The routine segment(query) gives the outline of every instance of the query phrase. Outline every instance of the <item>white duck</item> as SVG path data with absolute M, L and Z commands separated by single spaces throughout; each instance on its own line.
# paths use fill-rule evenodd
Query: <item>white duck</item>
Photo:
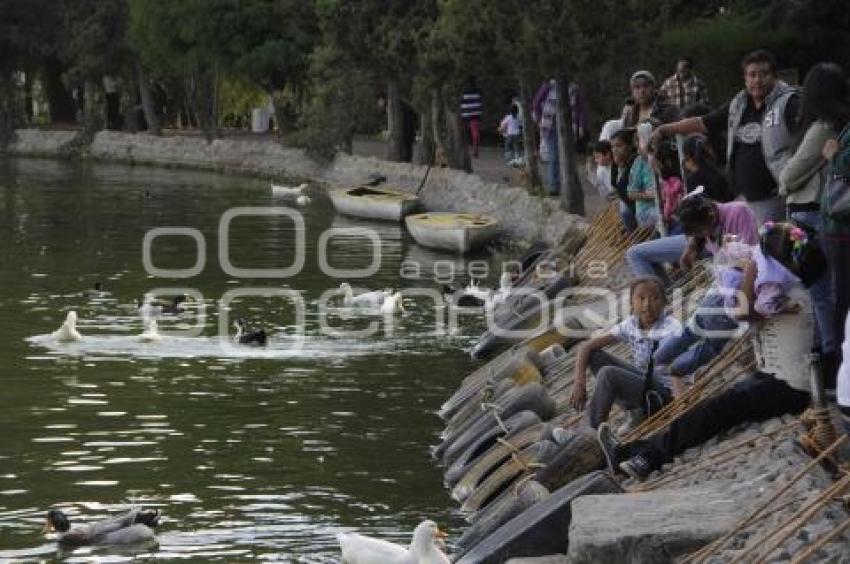
M 355 295 L 350 284 L 346 282 L 342 282 L 339 288 L 343 293 L 343 306 L 350 307 L 380 309 L 383 303 L 393 293 L 388 290 L 369 291 Z
M 402 293 L 397 291 L 389 296 L 387 296 L 381 304 L 380 309 L 381 313 L 386 314 L 404 313 L 404 308 L 402 298 Z
M 271 188 L 272 196 L 287 198 L 296 198 L 303 195 L 309 186 L 306 182 L 294 187 L 279 185 L 272 183 Z
M 337 537 L 342 553 L 342 563 L 347 564 L 449 564 L 450 560 L 437 544 L 438 539 L 444 538 L 445 534 L 438 527 L 436 523 L 430 520 L 426 520 L 419 524 L 413 531 L 413 537 L 408 548 L 382 540 L 368 537 L 355 533 L 339 533 Z
M 144 327 L 144 331 L 139 336 L 139 340 L 146 342 L 157 342 L 162 340 L 162 336 L 158 332 L 158 327 L 156 319 L 152 318 L 148 318 L 143 321 Z
M 59 342 L 76 342 L 82 340 L 82 336 L 76 328 L 77 318 L 76 312 L 72 310 L 68 312 L 65 320 L 58 330 L 51 333 L 52 338 Z
M 309 196 L 305 194 L 302 194 L 297 197 L 296 201 L 297 205 L 304 207 L 310 204 L 312 200 L 311 200 Z
M 488 304 L 491 308 L 506 301 L 511 292 L 512 284 L 512 275 L 508 272 L 503 272 L 500 277 L 500 284 L 498 289 L 493 294 L 491 302 Z

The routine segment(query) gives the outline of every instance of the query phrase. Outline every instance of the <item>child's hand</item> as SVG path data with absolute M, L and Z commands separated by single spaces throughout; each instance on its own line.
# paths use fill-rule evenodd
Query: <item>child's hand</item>
M 735 266 L 736 267 L 742 270 L 746 270 L 749 266 L 753 264 L 753 261 L 748 258 L 742 257 L 737 259 Z
M 570 400 L 570 404 L 576 411 L 583 411 L 587 400 L 587 396 L 586 387 L 584 382 L 575 381 L 573 387 L 572 394 Z
M 828 161 L 832 159 L 839 149 L 839 144 L 837 140 L 833 138 L 827 140 L 824 145 L 822 149 L 822 154 L 824 158 Z

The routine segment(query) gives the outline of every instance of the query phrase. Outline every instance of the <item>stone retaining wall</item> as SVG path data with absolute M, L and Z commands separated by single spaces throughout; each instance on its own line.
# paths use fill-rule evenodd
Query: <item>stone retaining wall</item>
M 309 179 L 327 187 L 352 185 L 364 181 L 372 174 L 384 175 L 390 184 L 412 192 L 416 190 L 425 176 L 427 167 L 340 154 L 329 165 L 321 165 L 311 160 L 299 149 L 286 148 L 268 139 L 219 139 L 209 143 L 203 138 L 191 136 L 156 136 L 103 131 L 97 134 L 91 144 L 75 153 L 82 157 L 116 162 L 193 168 L 273 178 Z M 429 211 L 462 211 L 486 213 L 498 218 L 504 235 L 513 240 L 528 243 L 541 239 L 556 244 L 586 228 L 586 221 L 581 217 L 565 213 L 554 200 L 529 195 L 524 189 L 482 180 L 478 175 L 447 169 L 432 169 L 421 193 L 422 202 Z M 5 149 L 8 154 L 22 156 L 57 157 L 68 156 L 67 149 L 77 132 L 30 130 L 17 130 L 16 139 Z

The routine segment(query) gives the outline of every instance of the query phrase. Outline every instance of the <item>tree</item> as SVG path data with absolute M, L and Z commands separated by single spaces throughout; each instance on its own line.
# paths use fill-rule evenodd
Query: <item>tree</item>
M 85 95 L 84 130 L 89 135 L 102 128 L 105 111 L 103 93 L 103 78 L 107 75 L 118 75 L 122 73 L 130 59 L 126 40 L 127 6 L 125 0 L 65 0 L 64 5 L 67 24 L 67 49 L 60 54 L 66 65 L 66 79 L 69 83 L 81 85 L 84 89 Z
M 357 68 L 372 71 L 383 80 L 386 86 L 386 102 L 389 131 L 388 159 L 395 161 L 411 160 L 411 155 L 406 142 L 410 137 L 410 131 L 405 131 L 403 126 L 411 121 L 405 119 L 403 104 L 408 103 L 412 80 L 417 73 L 417 45 L 421 36 L 426 35 L 437 15 L 435 0 L 318 0 L 317 8 L 326 44 L 339 52 L 347 53 Z
M 284 90 L 287 86 L 297 93 L 302 89 L 306 80 L 310 62 L 310 56 L 317 44 L 319 33 L 317 17 L 312 3 L 299 0 L 243 0 L 236 15 L 237 20 L 231 23 L 236 31 L 231 47 L 233 72 L 241 74 L 268 92 L 274 102 L 276 119 L 279 133 L 283 133 L 286 119 Z

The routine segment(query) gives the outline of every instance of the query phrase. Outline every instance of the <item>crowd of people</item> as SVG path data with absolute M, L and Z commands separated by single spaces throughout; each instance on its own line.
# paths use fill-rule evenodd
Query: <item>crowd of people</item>
M 809 70 L 801 87 L 791 86 L 778 78 L 776 61 L 768 51 L 757 50 L 742 59 L 744 88 L 726 103 L 711 109 L 705 84 L 694 75 L 692 60 L 680 58 L 675 73 L 657 89 L 654 75 L 642 69 L 630 76 L 631 95 L 618 118 L 606 122 L 588 160 L 588 178 L 603 197 L 617 202 L 624 230 L 652 233 L 648 239 L 629 248 L 625 258 L 635 277 L 631 287 L 631 316 L 578 348 L 571 405 L 586 412 L 586 424 L 596 429 L 611 469 L 642 479 L 682 451 L 740 423 L 801 412 L 812 403 L 810 373 L 797 367 L 770 371 L 762 361 L 757 370 L 733 386 L 703 402 L 650 439 L 624 446 L 617 437 L 690 388 L 696 372 L 719 354 L 753 322 L 757 333 L 767 324 L 778 338 L 806 344 L 819 360 L 822 385 L 834 395 L 850 432 L 850 353 L 848 308 L 850 304 L 850 105 L 847 76 L 837 64 L 818 63 Z M 700 259 L 709 259 L 714 283 L 692 316 L 682 323 L 665 315 L 666 291 L 677 274 L 691 270 Z M 601 350 L 619 340 L 631 345 L 631 363 L 622 362 Z M 615 433 L 606 420 L 615 403 L 628 412 L 628 422 Z M 588 398 L 586 382 L 588 368 L 597 376 L 593 394 Z

